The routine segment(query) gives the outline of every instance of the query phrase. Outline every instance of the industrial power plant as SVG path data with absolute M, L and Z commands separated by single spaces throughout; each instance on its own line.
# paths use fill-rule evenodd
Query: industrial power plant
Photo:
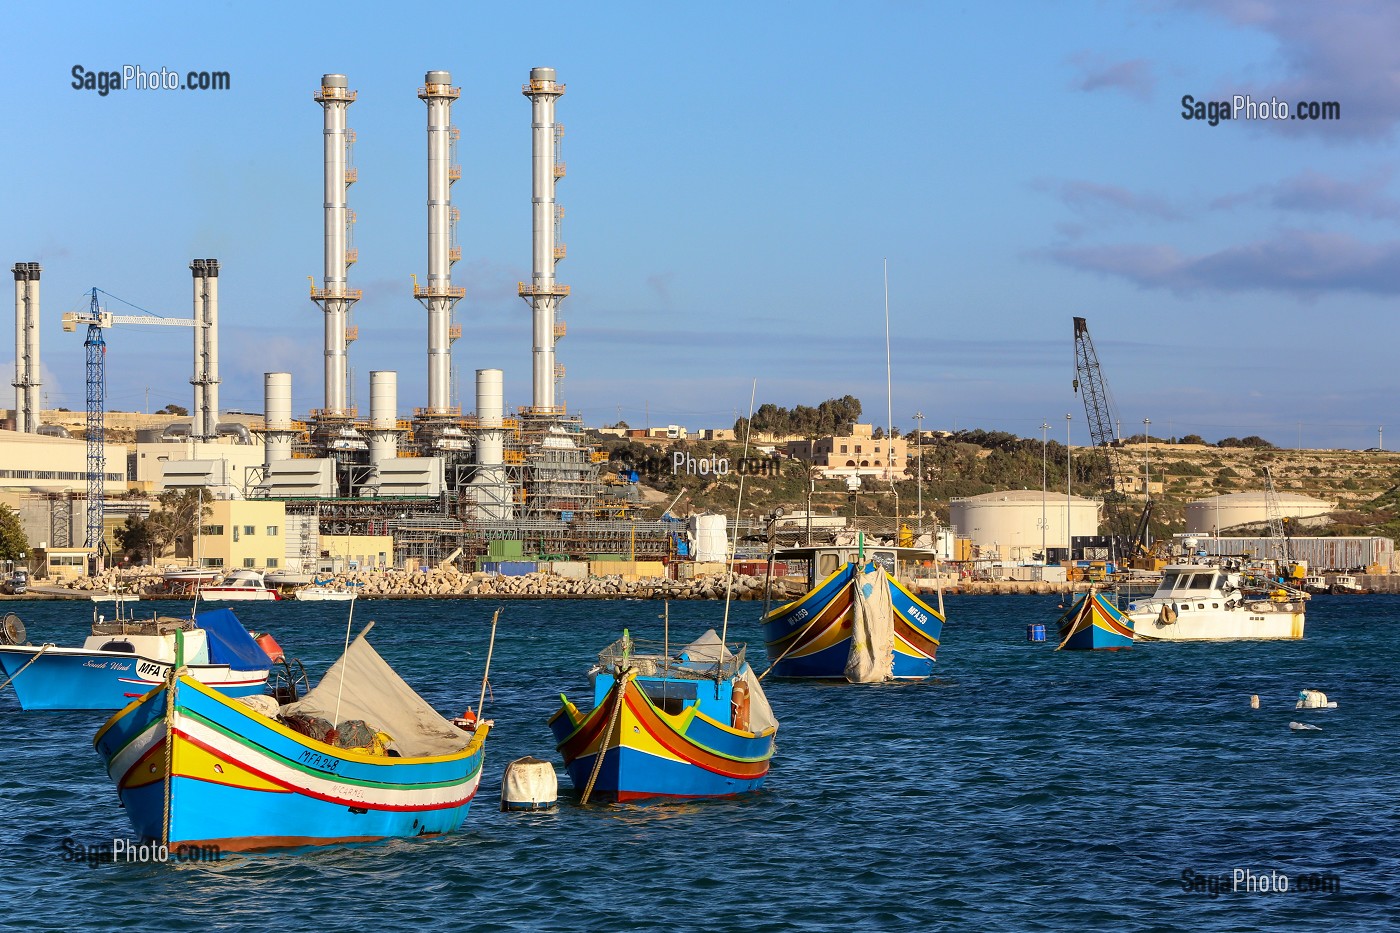
M 262 423 L 221 420 L 219 404 L 219 259 L 192 260 L 193 307 L 190 319 L 112 313 L 93 288 L 90 311 L 64 314 L 65 331 L 87 325 L 87 427 L 82 464 L 86 492 L 48 492 L 27 507 L 26 523 L 48 549 L 80 546 L 100 554 L 113 529 L 134 507 L 109 501 L 128 479 L 153 490 L 206 487 L 231 527 L 274 526 L 237 518 L 238 510 L 279 502 L 283 518 L 270 550 L 241 560 L 292 573 L 310 571 L 324 549 L 318 543 L 324 534 L 356 540 L 387 567 L 479 558 L 493 551 L 491 542 L 512 542 L 507 552 L 573 557 L 623 551 L 638 559 L 659 559 L 676 553 L 676 522 L 631 520 L 634 489 L 599 478 L 606 456 L 584 442 L 582 421 L 563 406 L 556 343 L 566 332 L 558 311 L 570 288 L 556 281 L 556 266 L 565 257 L 556 187 L 565 174 L 556 104 L 567 90 L 551 67 L 532 68 L 521 92 L 530 102 L 532 165 L 532 269 L 530 281 L 517 284 L 531 314 L 531 404 L 507 413 L 503 403 L 503 368 L 485 364 L 476 369 L 474 414 L 452 405 L 453 344 L 462 334 L 453 314 L 466 289 L 453 283 L 453 264 L 461 259 L 451 192 L 462 173 L 454 158 L 459 131 L 452 125 L 452 106 L 460 94 L 448 71 L 428 71 L 416 95 L 426 106 L 426 278 L 414 276 L 413 297 L 426 308 L 427 398 L 407 416 L 401 411 L 395 370 L 371 370 L 367 418 L 349 402 L 349 349 L 359 336 L 350 314 L 363 293 L 353 285 L 351 188 L 359 179 L 350 154 L 356 137 L 346 120 L 357 95 L 344 74 L 325 74 L 313 96 L 322 111 L 324 255 L 320 282 L 312 281 L 310 297 L 324 315 L 324 405 L 301 414 L 293 410 L 291 373 L 264 373 Z M 190 326 L 194 331 L 191 422 L 139 433 L 124 470 L 115 461 L 122 452 L 104 439 L 105 328 L 126 324 Z M 78 440 L 40 424 L 39 264 L 21 261 L 16 264 L 16 433 L 33 436 L 34 452 L 48 442 L 57 475 L 75 479 Z

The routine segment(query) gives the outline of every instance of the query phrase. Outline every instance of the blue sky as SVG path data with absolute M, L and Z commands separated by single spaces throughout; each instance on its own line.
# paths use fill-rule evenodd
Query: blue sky
M 907 429 L 920 409 L 929 428 L 978 427 L 1061 437 L 1070 411 L 1076 443 L 1086 440 L 1082 402 L 1073 394 L 1072 315 L 1087 317 L 1126 434 L 1151 417 L 1154 434 L 1261 435 L 1282 445 L 1370 447 L 1393 411 L 1400 207 L 1394 152 L 1400 109 L 1400 8 L 1388 3 L 1081 3 L 449 4 L 434 25 L 416 8 L 353 4 L 258 11 L 246 4 L 24 7 L 6 12 L 6 144 L 0 148 L 0 260 L 43 263 L 43 369 L 50 406 L 83 406 L 81 334 L 62 334 L 58 320 L 94 285 L 159 314 L 189 316 L 189 259 L 221 260 L 222 406 L 260 411 L 263 371 L 291 370 L 297 409 L 321 406 L 321 314 L 307 298 L 307 276 L 321 276 L 320 110 L 311 98 L 323 72 L 345 72 L 360 98 L 350 109 L 360 179 L 349 194 L 357 221 L 355 399 L 365 408 L 371 369 L 398 369 L 401 410 L 425 404 L 426 313 L 411 297 L 411 273 L 425 273 L 425 108 L 415 95 L 426 69 L 448 68 L 463 91 L 453 119 L 462 130 L 458 283 L 467 286 L 454 361 L 467 410 L 477 367 L 504 368 L 508 405 L 529 404 L 530 314 L 514 289 L 530 268 L 530 106 L 519 90 L 532 66 L 553 66 L 569 90 L 559 104 L 568 174 L 559 187 L 566 244 L 562 399 L 588 421 L 724 426 L 746 410 L 754 378 L 759 401 L 791 406 L 855 393 L 877 424 L 886 420 L 882 261 L 888 258 L 895 424 Z M 109 408 L 190 404 L 190 335 L 185 329 L 118 327 L 109 332 Z M 1181 97 L 1339 101 L 1340 122 L 1206 122 L 1182 119 Z M 71 68 L 120 68 L 230 71 L 232 90 L 97 93 L 72 89 Z M 0 366 L 12 373 L 12 347 L 0 345 Z

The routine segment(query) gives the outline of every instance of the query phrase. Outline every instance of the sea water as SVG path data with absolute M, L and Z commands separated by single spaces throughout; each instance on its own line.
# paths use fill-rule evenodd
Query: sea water
M 1304 641 L 1140 645 L 1124 652 L 1066 652 L 1025 640 L 1026 625 L 1058 616 L 1054 596 L 951 597 L 934 679 L 875 687 L 766 681 L 781 728 L 768 782 L 760 793 L 743 798 L 637 806 L 575 805 L 546 724 L 563 692 L 587 706 L 587 672 L 596 652 L 627 628 L 637 637 L 662 638 L 661 603 L 641 601 L 521 601 L 503 605 L 485 713 L 494 719 L 481 790 L 462 832 L 454 835 L 199 862 L 105 861 L 87 855 L 138 843 L 90 741 L 105 713 L 21 713 L 10 690 L 0 697 L 0 926 L 69 930 L 611 930 L 1178 929 L 1211 930 L 1376 928 L 1392 922 L 1400 905 L 1400 742 L 1400 597 L 1319 597 L 1311 602 Z M 447 715 L 477 704 L 495 602 L 359 601 L 352 625 L 376 621 L 370 641 L 412 686 Z M 233 607 L 249 628 L 269 630 L 318 677 L 342 649 L 349 606 L 287 602 Z M 501 813 L 497 804 L 503 765 L 528 753 L 560 764 L 561 806 L 546 813 Z M 85 603 L 11 602 L 35 643 L 79 644 L 89 621 Z M 670 605 L 671 643 L 679 645 L 722 622 L 722 604 L 684 601 Z M 729 638 L 748 642 L 756 669 L 764 667 L 757 603 L 733 604 Z M 1339 709 L 1295 710 L 1299 689 L 1323 689 Z M 189 605 L 141 603 L 135 609 L 184 614 Z M 1294 732 L 1289 721 L 1315 723 L 1322 731 Z

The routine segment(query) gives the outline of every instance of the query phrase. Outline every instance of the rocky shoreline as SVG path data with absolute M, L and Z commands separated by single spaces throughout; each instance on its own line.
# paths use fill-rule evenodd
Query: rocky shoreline
M 332 575 L 335 583 L 354 587 L 363 599 L 554 599 L 724 600 L 729 589 L 734 600 L 763 600 L 766 580 L 762 575 L 718 574 L 690 580 L 669 580 L 657 578 L 626 579 L 618 575 L 575 579 L 545 572 L 514 576 L 440 569 L 430 572 L 396 570 L 351 572 Z M 170 592 L 157 569 L 110 570 L 95 578 L 79 578 L 64 587 L 39 584 L 31 588 L 30 598 L 88 598 L 95 593 L 114 592 L 135 593 L 146 599 L 190 599 L 192 594 Z M 1055 595 L 1086 590 L 1087 584 L 1053 584 L 1036 581 L 963 581 L 945 588 L 946 594 L 1008 595 L 1015 594 Z M 775 578 L 770 599 L 776 603 L 798 598 L 804 591 L 803 583 L 789 578 Z M 283 596 L 292 595 L 298 587 L 284 587 Z M 931 587 L 922 588 L 929 598 L 935 595 Z

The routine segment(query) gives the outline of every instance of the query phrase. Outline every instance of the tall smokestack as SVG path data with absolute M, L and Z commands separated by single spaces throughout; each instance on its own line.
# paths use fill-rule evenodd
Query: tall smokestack
M 15 430 L 22 433 L 35 433 L 40 425 L 41 400 L 40 393 L 39 321 L 41 265 L 33 262 L 14 264 L 16 307 L 16 377 L 13 385 L 15 389 Z
M 190 263 L 193 281 L 194 355 L 194 374 L 190 381 L 194 388 L 194 406 L 191 436 L 196 439 L 209 440 L 216 438 L 219 407 L 218 398 L 218 284 L 219 262 L 214 259 L 196 260 Z
M 205 290 L 206 296 L 202 325 L 194 329 L 202 334 L 204 343 L 202 358 L 203 368 L 201 377 L 204 382 L 204 406 L 200 431 L 202 437 L 211 440 L 218 436 L 217 426 L 219 414 L 218 335 L 218 305 L 219 263 L 217 259 L 205 259 Z
M 532 367 L 533 407 L 541 413 L 557 413 L 555 393 L 556 375 L 555 353 L 556 319 L 559 302 L 569 294 L 569 287 L 555 283 L 555 263 L 564 256 L 563 246 L 557 242 L 558 209 L 555 196 L 556 179 L 562 176 L 564 165 L 557 160 L 557 145 L 562 129 L 555 122 L 555 101 L 565 93 L 565 85 L 556 83 L 555 69 L 540 67 L 531 70 L 529 83 L 523 86 L 522 93 L 532 100 L 533 193 L 533 274 L 531 283 L 520 283 L 519 294 L 532 305 L 533 327 L 533 354 Z
M 368 441 L 369 459 L 372 464 L 397 458 L 397 373 L 393 371 L 371 371 L 370 376 L 370 422 L 368 430 Z
M 321 304 L 325 313 L 324 358 L 325 412 L 334 415 L 348 414 L 346 397 L 348 368 L 346 323 L 350 306 L 361 297 L 361 291 L 347 288 L 347 190 L 352 178 L 347 171 L 347 141 L 346 116 L 348 107 L 356 98 L 356 92 L 348 90 L 347 78 L 340 74 L 323 75 L 321 87 L 314 96 L 323 107 L 324 161 L 324 276 L 322 289 L 312 288 L 312 299 Z
M 203 438 L 203 412 L 206 406 L 205 385 L 203 380 L 205 347 L 203 331 L 205 296 L 205 260 L 196 258 L 188 264 L 192 274 L 192 317 L 196 323 L 193 329 L 193 371 L 190 382 L 194 389 L 193 417 L 190 435 L 194 438 Z
M 451 144 L 451 104 L 460 95 L 460 88 L 452 86 L 450 73 L 446 71 L 428 71 L 417 95 L 427 104 L 428 183 L 427 204 L 427 231 L 428 279 L 426 287 L 415 285 L 415 296 L 425 304 L 428 312 L 428 414 L 444 414 L 449 412 L 451 384 L 451 349 L 450 322 L 452 309 L 466 290 L 451 286 L 450 238 L 450 186 L 455 179 L 450 162 Z
M 291 459 L 293 445 L 297 432 L 292 422 L 292 380 L 290 372 L 270 372 L 264 374 L 265 466 L 270 466 L 273 462 Z

